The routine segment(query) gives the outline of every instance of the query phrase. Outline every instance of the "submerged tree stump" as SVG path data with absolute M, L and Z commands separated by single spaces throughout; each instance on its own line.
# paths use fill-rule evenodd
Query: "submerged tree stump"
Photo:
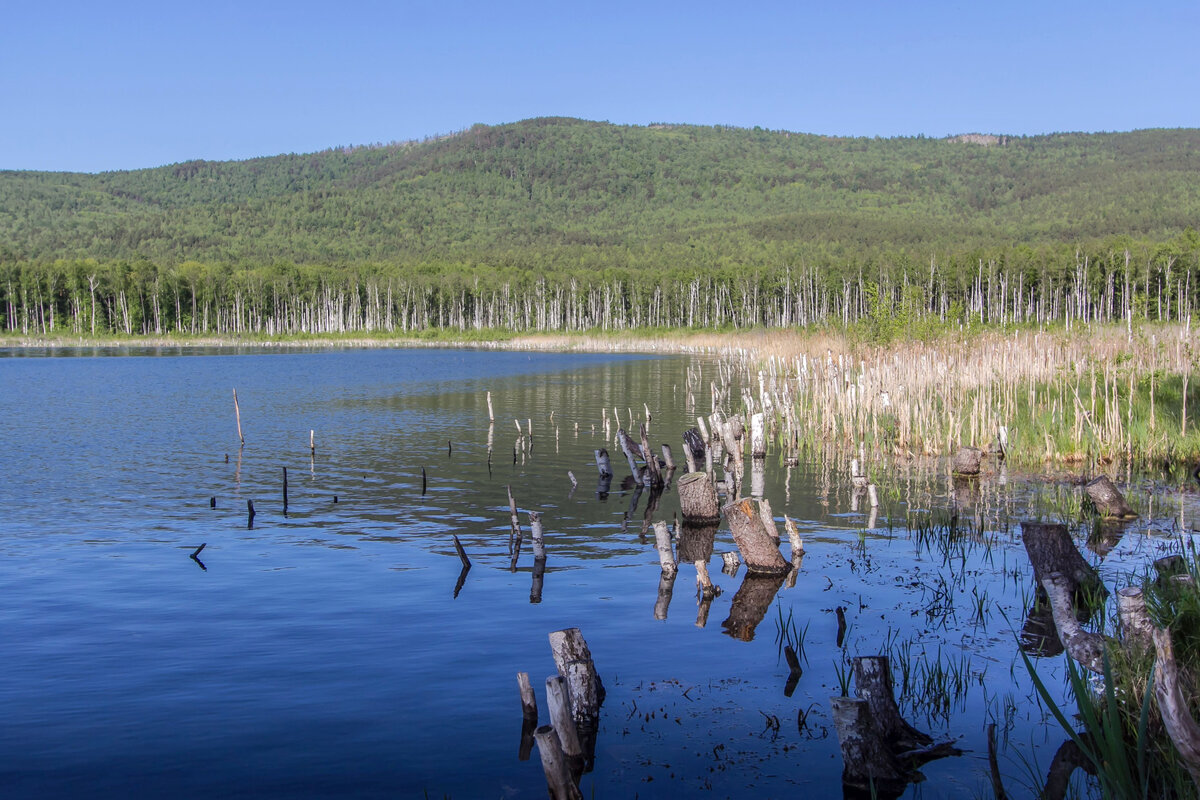
M 685 522 L 707 524 L 718 522 L 722 516 L 716 489 L 706 472 L 690 472 L 676 480 L 676 490 L 678 494 L 682 516 Z
M 752 573 L 775 575 L 784 575 L 792 568 L 779 551 L 777 540 L 772 538 L 765 528 L 759 512 L 752 500 L 742 499 L 727 504 L 722 510 L 731 527 L 734 540 L 748 569 Z
M 952 471 L 955 475 L 974 476 L 979 474 L 982 455 L 982 451 L 977 448 L 968 446 L 959 449 L 952 462 Z
M 752 458 L 757 459 L 765 458 L 767 446 L 766 441 L 764 413 L 756 413 L 751 416 L 750 430 L 751 452 Z
M 1099 514 L 1106 517 L 1125 518 L 1136 517 L 1136 514 L 1128 504 L 1122 494 L 1108 477 L 1104 475 L 1100 475 L 1085 485 L 1084 490 Z

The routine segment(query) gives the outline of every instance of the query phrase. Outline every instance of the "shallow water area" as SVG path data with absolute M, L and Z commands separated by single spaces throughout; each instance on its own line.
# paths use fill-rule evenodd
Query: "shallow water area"
M 581 780 L 584 797 L 759 796 L 841 792 L 841 759 L 829 712 L 851 656 L 891 652 L 904 712 L 918 728 L 958 741 L 964 755 L 930 763 L 909 795 L 933 797 L 989 793 L 985 725 L 999 723 L 1002 769 L 1012 796 L 1030 796 L 1063 736 L 1034 703 L 1014 639 L 1033 587 L 1015 518 L 1047 513 L 1044 492 L 992 472 L 966 490 L 918 465 L 874 476 L 883 500 L 874 512 L 852 494 L 845 464 L 814 456 L 789 469 L 772 447 L 761 477 L 776 516 L 796 519 L 807 551 L 795 580 L 751 598 L 744 570 L 723 574 L 719 553 L 736 549 L 726 526 L 718 531 L 708 569 L 723 592 L 707 606 L 694 595 L 695 567 L 682 563 L 664 608 L 651 521 L 672 520 L 679 504 L 671 487 L 657 500 L 620 484 L 630 470 L 604 430 L 604 418 L 635 428 L 649 407 L 651 442 L 670 444 L 682 466 L 682 431 L 712 410 L 707 387 L 716 370 L 703 358 L 444 350 L 102 348 L 0 351 L 0 405 L 9 460 L 0 493 L 0 611 L 5 669 L 0 676 L 0 792 L 6 797 L 545 797 L 537 750 L 523 762 L 516 672 L 529 671 L 545 717 L 543 679 L 554 672 L 546 634 L 568 626 L 582 629 L 607 690 L 593 767 Z M 1192 506 L 1165 500 L 1162 513 L 1125 535 L 1131 561 L 1173 546 L 1164 519 L 1191 520 Z M 543 514 L 548 560 L 538 603 L 534 588 L 527 510 Z M 599 495 L 593 450 L 607 446 L 617 475 L 610 492 Z M 790 693 L 781 637 L 799 641 L 804 673 Z M 513 564 L 507 486 L 520 509 L 525 541 Z M 1061 690 L 1061 659 L 1044 659 L 1044 678 Z M 964 534 L 947 536 L 939 525 L 955 508 Z M 463 577 L 452 537 L 457 535 L 473 565 Z M 245 444 L 239 447 L 233 390 L 237 390 Z M 913 531 L 912 519 L 929 519 L 931 532 Z M 704 376 L 689 393 L 689 368 Z M 835 609 L 849 622 L 839 637 Z M 487 392 L 496 414 L 489 430 Z

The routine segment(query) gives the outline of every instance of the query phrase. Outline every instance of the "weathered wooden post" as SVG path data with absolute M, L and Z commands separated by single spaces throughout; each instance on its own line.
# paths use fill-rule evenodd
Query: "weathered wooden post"
M 244 446 L 244 438 L 240 418 L 240 409 L 237 396 L 236 387 L 233 390 L 233 399 L 235 410 L 236 421 L 240 444 Z
M 598 718 L 600 705 L 604 695 L 603 687 L 596 672 L 589 648 L 578 628 L 569 628 L 549 633 L 551 650 L 559 674 L 567 680 L 568 696 L 572 710 L 572 715 L 578 724 L 592 724 Z
M 248 499 L 247 502 L 248 524 L 247 525 L 248 529 L 252 528 L 256 513 L 252 499 Z
M 663 458 L 667 471 L 673 471 L 677 468 L 673 458 L 673 454 L 670 445 L 665 443 L 660 446 L 663 454 Z
M 934 740 L 931 736 L 915 728 L 902 718 L 894 694 L 894 686 L 888 656 L 877 655 L 853 657 L 852 662 L 856 694 L 868 702 L 874 722 L 880 729 L 886 742 L 893 748 L 904 751 L 911 750 L 931 744 Z
M 1041 579 L 1041 584 L 1045 591 L 1051 607 L 1054 623 L 1061 641 L 1070 656 L 1087 669 L 1097 673 L 1103 673 L 1103 660 L 1105 648 L 1105 636 L 1083 630 L 1076 614 L 1074 599 L 1074 582 L 1061 572 L 1055 572 Z
M 648 438 L 648 434 L 645 424 L 640 427 L 641 450 L 642 458 L 646 466 L 646 470 L 650 480 L 649 485 L 653 488 L 659 488 L 663 486 L 664 482 L 659 467 L 657 459 L 651 449 Z
M 487 405 L 488 409 L 489 421 L 490 423 L 494 423 L 494 416 L 491 395 L 490 390 L 486 394 Z
M 517 676 L 520 695 L 522 706 L 523 717 L 532 720 L 536 722 L 538 715 L 536 696 L 531 686 L 529 676 L 527 672 L 518 672 Z
M 1046 578 L 1053 573 L 1062 573 L 1067 580 L 1069 593 L 1075 597 L 1082 588 L 1094 588 L 1103 593 L 1103 587 L 1096 572 L 1083 558 L 1071 539 L 1066 526 L 1060 524 L 1023 521 L 1021 525 L 1023 542 L 1034 570 L 1034 578 L 1037 586 L 1042 587 Z
M 1155 628 L 1152 633 L 1156 651 L 1155 674 L 1155 693 L 1164 726 L 1180 757 L 1197 787 L 1200 787 L 1200 728 L 1191 715 L 1188 703 L 1183 691 L 1169 629 Z
M 282 466 L 282 487 L 283 509 L 284 514 L 287 515 L 288 505 L 288 483 L 287 468 Z
M 1140 587 L 1129 586 L 1117 591 L 1118 609 L 1122 635 L 1126 646 L 1144 650 L 1152 646 L 1154 626 L 1147 612 L 1143 591 Z
M 741 499 L 727 504 L 722 510 L 730 525 L 735 541 L 750 573 L 776 575 L 784 575 L 792 568 L 780 553 L 777 545 L 765 528 L 760 514 L 750 499 Z

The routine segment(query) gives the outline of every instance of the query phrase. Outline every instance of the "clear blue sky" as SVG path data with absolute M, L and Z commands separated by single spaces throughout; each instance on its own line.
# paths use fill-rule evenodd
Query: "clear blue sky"
M 670 3 L 474 2 L 253 2 L 152 2 L 10 2 L 0 26 L 0 169 L 98 170 L 140 168 L 197 158 L 230 159 L 419 138 L 469 127 L 551 114 L 637 124 L 664 122 L 736 125 L 840 135 L 943 135 L 975 131 L 1016 134 L 1200 126 L 1199 1 L 1145 2 L 903 2 L 707 2 Z

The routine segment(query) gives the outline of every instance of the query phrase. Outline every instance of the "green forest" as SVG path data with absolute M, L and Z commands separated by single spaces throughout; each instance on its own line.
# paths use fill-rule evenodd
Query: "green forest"
M 548 330 L 803 325 L 876 319 L 903 325 L 926 319 L 1007 324 L 1079 319 L 1181 319 L 1196 307 L 1200 243 L 1200 130 L 1155 130 L 1107 134 L 888 139 L 838 138 L 756 129 L 675 125 L 623 126 L 556 117 L 469 129 L 429 140 L 227 162 L 192 161 L 150 169 L 100 174 L 0 171 L 0 328 L 24 334 L 294 334 L 449 329 Z

